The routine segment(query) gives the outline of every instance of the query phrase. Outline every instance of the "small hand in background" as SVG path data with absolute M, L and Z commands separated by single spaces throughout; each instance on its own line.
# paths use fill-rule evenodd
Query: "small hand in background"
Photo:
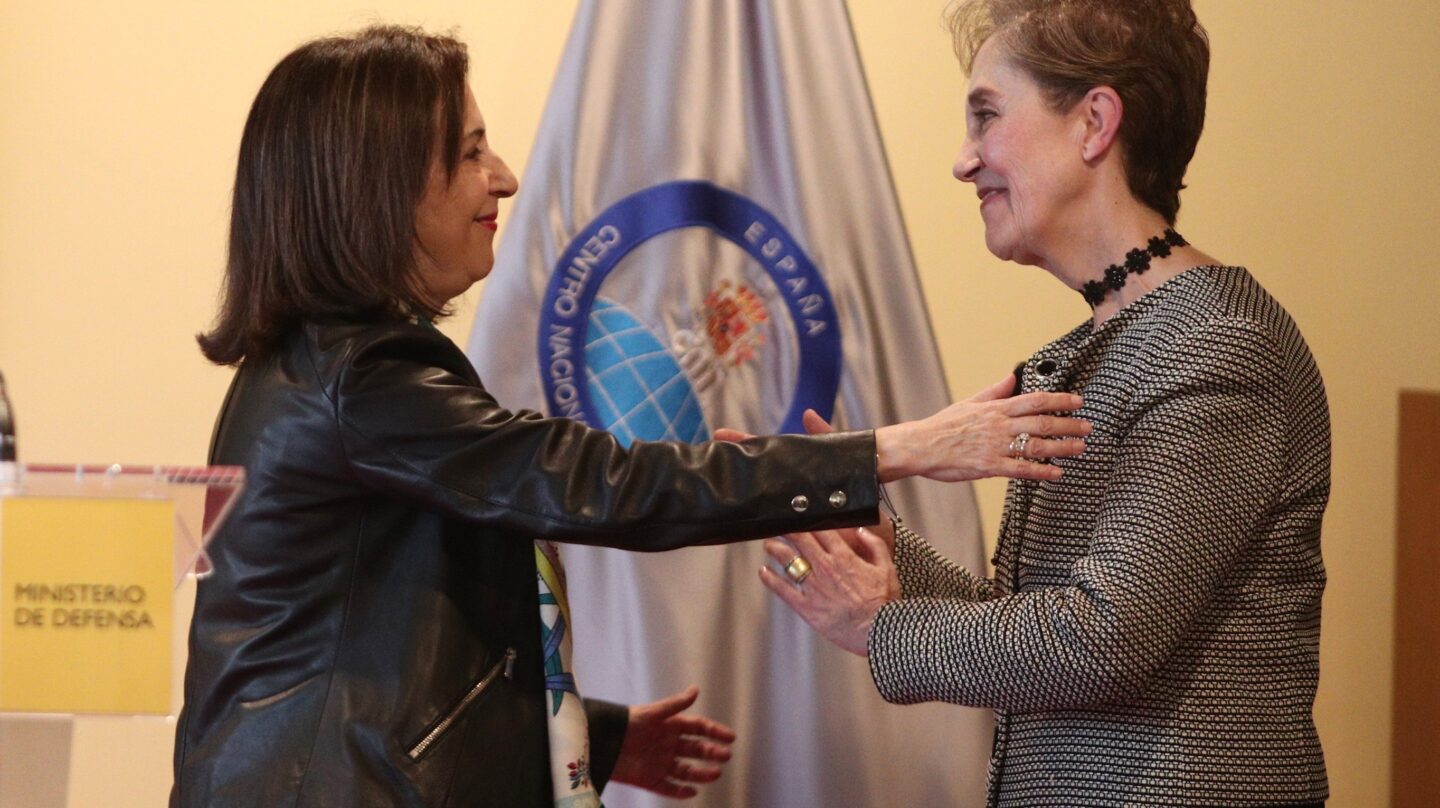
M 642 788 L 675 799 L 695 797 L 699 790 L 694 785 L 714 782 L 723 774 L 720 765 L 731 758 L 730 745 L 737 737 L 730 727 L 707 717 L 683 712 L 694 704 L 699 694 L 698 688 L 692 685 L 685 690 L 649 704 L 631 706 L 628 726 L 611 780 Z

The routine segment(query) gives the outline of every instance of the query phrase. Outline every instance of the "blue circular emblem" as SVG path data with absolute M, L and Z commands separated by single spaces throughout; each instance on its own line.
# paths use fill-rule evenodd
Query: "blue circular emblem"
M 841 338 L 834 302 L 821 274 L 789 232 L 768 211 L 745 197 L 703 181 L 680 181 L 654 186 L 617 201 L 578 233 L 558 259 L 543 299 L 538 338 L 539 364 L 547 405 L 552 414 L 574 417 L 596 428 L 610 428 L 616 415 L 609 401 L 598 404 L 586 380 L 588 339 L 600 285 L 628 254 L 644 242 L 669 231 L 689 227 L 706 227 L 743 249 L 760 264 L 778 288 L 796 332 L 799 355 L 796 389 L 779 431 L 804 432 L 801 417 L 805 409 L 814 408 L 829 421 L 833 413 L 841 371 Z M 655 386 L 673 388 L 678 372 L 673 371 Z M 601 306 L 599 314 L 615 317 Z

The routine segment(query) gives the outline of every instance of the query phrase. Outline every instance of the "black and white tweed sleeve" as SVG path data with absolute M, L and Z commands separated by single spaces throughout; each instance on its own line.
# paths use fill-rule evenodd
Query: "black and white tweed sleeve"
M 1088 547 L 1072 567 L 1067 585 L 1028 589 L 981 603 L 946 597 L 906 598 L 889 603 L 878 612 L 869 640 L 869 664 L 879 691 L 889 702 L 912 703 L 932 700 L 1016 710 L 1060 709 L 1104 703 L 1138 689 L 1175 648 L 1258 526 L 1281 488 L 1285 434 L 1281 351 L 1264 325 L 1245 318 L 1217 318 L 1176 337 L 1170 349 L 1156 353 L 1138 381 L 1123 431 L 1116 434 L 1116 457 Z
M 894 558 L 903 598 L 936 597 L 969 600 L 988 600 L 994 596 L 995 588 L 993 580 L 976 576 L 963 567 L 941 556 L 925 539 L 902 523 L 895 523 L 896 542 Z

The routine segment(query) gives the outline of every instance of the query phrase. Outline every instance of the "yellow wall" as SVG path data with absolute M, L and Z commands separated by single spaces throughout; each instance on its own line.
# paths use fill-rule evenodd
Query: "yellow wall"
M 222 259 L 230 173 L 247 105 L 269 67 L 294 44 L 316 34 L 382 20 L 458 28 L 472 46 L 473 80 L 497 148 L 521 172 L 576 1 L 294 0 L 219 4 L 146 0 L 134 3 L 66 2 L 8 4 L 0 31 L 0 359 L 19 417 L 22 456 L 28 460 L 199 463 L 229 373 L 204 365 L 190 337 L 211 318 Z M 1434 139 L 1440 127 L 1440 76 L 1433 60 L 1440 4 L 1400 0 L 1195 0 L 1214 47 L 1209 123 L 1189 178 L 1179 229 L 1212 255 L 1248 265 L 1291 310 L 1308 337 L 1328 382 L 1335 425 L 1335 488 L 1324 541 L 1332 579 L 1325 600 L 1321 692 L 1316 706 L 1337 806 L 1383 806 L 1388 793 L 1397 391 L 1403 387 L 1440 388 L 1440 267 L 1432 257 L 1440 174 Z M 948 170 L 962 131 L 960 78 L 939 23 L 940 0 L 851 0 L 852 14 L 953 392 L 968 395 L 1087 314 L 1082 302 L 1037 269 L 1001 264 L 985 252 L 972 190 L 951 180 Z M 166 733 L 109 724 L 76 732 L 92 749 L 79 757 L 117 762 L 113 789 L 99 773 L 76 788 L 153 806 L 169 784 Z M 987 528 L 997 523 L 1001 486 L 979 487 Z M 445 330 L 462 339 L 472 318 L 474 293 Z M 123 756 L 96 752 L 106 744 L 123 744 Z

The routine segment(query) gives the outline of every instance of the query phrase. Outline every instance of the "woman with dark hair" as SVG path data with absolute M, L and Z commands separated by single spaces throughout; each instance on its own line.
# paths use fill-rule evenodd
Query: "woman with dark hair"
M 1077 453 L 1081 440 L 1036 439 L 1022 460 L 1004 451 L 1017 435 L 1079 436 L 1086 424 L 1045 414 L 1080 407 L 1079 396 L 1051 392 L 1007 398 L 1013 379 L 920 421 L 835 436 L 779 436 L 741 445 L 638 443 L 625 450 L 610 436 L 572 421 L 504 410 L 487 392 L 463 354 L 431 325 L 452 299 L 490 272 L 499 201 L 515 193 L 516 180 L 489 145 L 485 125 L 466 82 L 467 52 L 459 41 L 406 28 L 379 27 L 305 44 L 277 64 L 254 101 L 240 146 L 223 302 L 216 326 L 199 340 L 207 358 L 239 367 L 216 424 L 210 462 L 245 466 L 247 488 L 209 548 L 215 572 L 198 586 L 175 759 L 174 806 L 376 805 L 595 806 L 601 785 L 611 778 L 682 798 L 719 776 L 733 733 L 711 720 L 683 714 L 695 690 L 634 709 L 582 699 L 567 668 L 569 607 L 552 540 L 652 551 L 877 520 L 877 482 L 916 474 L 949 481 L 996 474 L 1058 478 L 1058 468 L 1028 461 Z
M 1328 795 L 1325 766 L 1311 711 L 1318 680 L 1320 604 L 1326 577 L 1320 551 L 1321 520 L 1330 489 L 1330 432 L 1325 390 L 1311 353 L 1292 319 L 1246 270 L 1203 254 L 1174 230 L 1183 178 L 1203 126 L 1209 53 L 1207 36 L 1186 0 L 966 0 L 951 16 L 957 51 L 969 74 L 967 133 L 953 174 L 976 186 L 988 249 L 1002 259 L 1043 268 L 1090 303 L 1092 316 L 1023 363 L 1020 390 L 1080 392 L 1093 427 L 1084 456 L 1055 459 L 1063 478 L 1010 483 L 990 579 L 952 564 L 909 528 L 797 534 L 765 546 L 782 565 L 801 555 L 812 569 L 802 591 L 766 568 L 763 581 L 826 637 L 869 660 L 875 684 L 886 700 L 902 703 L 937 700 L 996 709 L 989 806 L 1318 806 Z

